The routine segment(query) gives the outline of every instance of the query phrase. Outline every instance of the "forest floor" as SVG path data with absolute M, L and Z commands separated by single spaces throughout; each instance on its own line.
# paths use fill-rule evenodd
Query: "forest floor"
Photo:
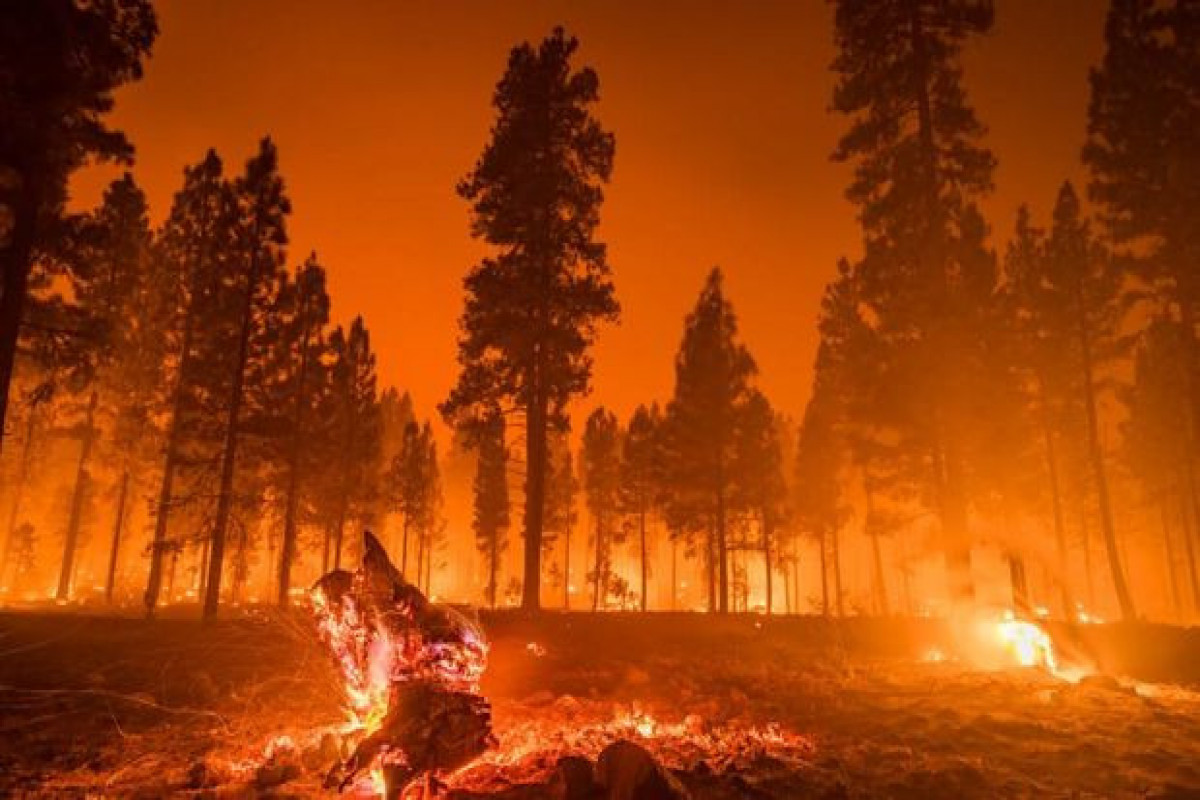
M 552 773 L 559 756 L 576 753 L 591 758 L 614 739 L 630 739 L 652 753 L 697 798 L 818 798 L 1121 797 L 1200 798 L 1200 629 L 1108 624 L 1055 632 L 1067 677 L 998 663 L 982 669 L 956 627 L 929 620 L 792 618 L 551 614 L 534 617 L 499 612 L 482 617 L 493 646 L 483 689 L 492 702 L 498 747 L 451 781 L 451 798 L 552 798 Z M 0 614 L 0 797 L 322 797 L 321 776 L 335 758 L 325 735 L 342 721 L 340 685 L 305 616 L 254 612 L 207 626 L 187 619 L 142 620 L 55 612 Z M 1121 678 L 1097 678 L 1097 669 Z

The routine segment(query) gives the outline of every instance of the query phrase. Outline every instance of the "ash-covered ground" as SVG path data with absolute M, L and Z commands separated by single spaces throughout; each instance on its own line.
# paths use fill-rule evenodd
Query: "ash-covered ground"
M 649 754 L 693 798 L 1020 797 L 1200 797 L 1200 631 L 1135 624 L 1053 628 L 1065 676 L 978 661 L 959 629 L 932 620 L 794 618 L 549 614 L 533 618 L 501 613 L 482 617 L 493 647 L 483 689 L 492 702 L 498 746 L 478 763 L 446 780 L 448 797 L 546 798 L 565 795 L 561 758 L 577 755 L 592 760 L 615 741 L 630 741 Z M 342 711 L 339 679 L 302 611 L 285 618 L 265 611 L 211 625 L 181 619 L 137 620 L 59 613 L 0 615 L 0 797 L 333 797 L 321 787 L 322 775 L 337 758 Z

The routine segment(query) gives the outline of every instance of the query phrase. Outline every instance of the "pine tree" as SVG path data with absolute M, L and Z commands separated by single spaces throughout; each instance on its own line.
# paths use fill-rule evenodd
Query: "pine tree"
M 0 430 L 4 430 L 11 381 L 31 275 L 38 251 L 53 243 L 66 199 L 69 175 L 89 160 L 131 161 L 132 147 L 122 133 L 107 127 L 103 119 L 113 106 L 113 92 L 121 85 L 141 78 L 142 66 L 158 31 L 150 0 L 115 0 L 103 3 L 79 3 L 72 0 L 46 0 L 42 2 L 4 3 L 0 11 L 0 119 L 5 120 L 0 136 L 0 172 L 5 173 L 5 190 L 0 196 L 0 206 L 11 225 L 0 249 L 3 291 L 0 295 Z
M 223 176 L 223 164 L 211 149 L 201 162 L 184 170 L 184 185 L 175 196 L 170 212 L 157 238 L 154 258 L 162 264 L 161 277 L 167 317 L 165 343 L 173 359 L 164 411 L 166 432 L 159 491 L 154 512 L 155 523 L 150 548 L 150 566 L 144 601 L 149 616 L 154 613 L 162 587 L 165 559 L 174 546 L 168 530 L 171 514 L 180 508 L 178 482 L 183 465 L 201 460 L 194 443 L 205 403 L 201 400 L 214 392 L 196 392 L 206 372 L 207 353 L 224 352 L 224 348 L 201 348 L 204 320 L 213 321 L 216 297 L 232 250 L 237 216 L 232 188 Z
M 571 589 L 571 548 L 572 534 L 578 519 L 576 500 L 580 487 L 575 473 L 574 460 L 570 444 L 570 430 L 562 427 L 555 430 L 551 437 L 548 455 L 546 486 L 546 509 L 545 530 L 550 537 L 561 542 L 562 561 L 563 603 L 564 610 L 569 610 Z
M 1176 575 L 1174 547 L 1169 520 L 1180 510 L 1185 517 L 1188 504 L 1186 462 L 1189 457 L 1187 440 L 1179 435 L 1178 420 L 1185 418 L 1187 398 L 1179 390 L 1185 383 L 1184 335 L 1179 323 L 1168 318 L 1160 317 L 1151 321 L 1141 337 L 1135 357 L 1133 382 L 1121 394 L 1129 413 L 1123 428 L 1124 458 L 1131 474 L 1137 477 L 1149 502 L 1158 507 L 1163 524 L 1162 532 L 1167 560 L 1167 573 L 1177 611 L 1181 611 L 1180 591 Z M 1184 568 L 1191 590 L 1193 606 L 1200 609 L 1200 583 L 1194 530 L 1187 524 L 1181 526 Z
M 667 512 L 671 526 L 690 535 L 702 535 L 708 572 L 709 610 L 729 610 L 729 526 L 734 514 L 738 429 L 751 394 L 751 381 L 757 370 L 754 360 L 738 339 L 737 320 L 732 306 L 724 295 L 722 271 L 715 269 L 708 276 L 695 307 L 686 320 L 682 344 L 676 359 L 674 395 L 666 411 L 665 441 Z
M 1188 400 L 1178 408 L 1184 414 L 1174 422 L 1186 442 L 1183 486 L 1192 519 L 1200 520 L 1200 487 L 1197 483 L 1195 455 L 1200 445 L 1200 347 L 1197 342 L 1197 326 L 1200 322 L 1200 276 L 1195 267 L 1200 255 L 1200 147 L 1196 146 L 1200 120 L 1200 49 L 1195 44 L 1200 23 L 1195 4 L 1186 0 L 1112 0 L 1105 30 L 1105 54 L 1101 65 L 1092 71 L 1087 142 L 1083 154 L 1091 173 L 1090 196 L 1100 207 L 1100 219 L 1110 240 L 1124 249 L 1123 258 L 1138 265 L 1143 280 L 1157 293 L 1182 332 L 1180 390 Z
M 1071 368 L 1075 376 L 1085 412 L 1087 455 L 1100 513 L 1101 529 L 1115 592 L 1124 618 L 1133 619 L 1136 615 L 1120 558 L 1110 495 L 1108 473 L 1100 439 L 1098 401 L 1100 372 L 1105 364 L 1122 355 L 1127 343 L 1120 331 L 1123 307 L 1119 301 L 1123 277 L 1092 237 L 1087 221 L 1082 217 L 1078 198 L 1068 182 L 1060 190 L 1054 210 L 1054 221 L 1046 244 L 1044 282 L 1050 302 L 1044 309 L 1048 316 L 1057 315 L 1046 324 L 1054 327 L 1058 344 L 1071 353 Z
M 473 488 L 474 508 L 473 527 L 477 549 L 484 556 L 488 577 L 485 593 L 489 606 L 495 608 L 499 584 L 500 558 L 508 547 L 507 534 L 509 522 L 509 503 L 507 483 L 508 456 L 503 415 L 495 414 L 487 418 L 478 438 L 478 456 Z
M 582 441 L 581 468 L 587 506 L 593 525 L 592 539 L 594 556 L 590 576 L 593 587 L 592 610 L 596 611 L 606 604 L 612 584 L 612 549 L 621 536 L 619 504 L 622 431 L 614 414 L 602 408 L 597 408 L 587 419 Z
M 746 509 L 758 526 L 758 548 L 763 554 L 765 585 L 765 607 L 769 615 L 774 607 L 774 574 L 776 570 L 778 551 L 777 537 L 788 516 L 788 485 L 784 475 L 783 446 L 781 432 L 783 425 L 766 397 L 756 390 L 751 393 L 746 404 L 735 452 L 737 461 L 736 471 L 740 478 L 738 505 Z
M 328 483 L 332 496 L 330 520 L 332 525 L 329 549 L 333 569 L 340 568 L 344 535 L 347 524 L 363 526 L 370 524 L 378 512 L 382 425 L 379 407 L 374 353 L 371 348 L 369 334 L 362 317 L 355 317 L 347 333 L 340 327 L 333 331 L 330 346 L 333 356 L 329 417 L 333 423 L 336 456 L 334 461 L 336 467 Z
M 640 566 L 640 609 L 645 612 L 648 606 L 648 583 L 649 567 L 648 544 L 648 521 L 659 505 L 662 497 L 661 484 L 663 466 L 662 451 L 662 416 L 656 403 L 650 407 L 638 406 L 631 417 L 623 444 L 620 480 L 620 507 L 636 535 Z
M 614 139 L 590 113 L 600 90 L 598 78 L 592 68 L 574 69 L 571 62 L 579 43 L 559 27 L 537 47 L 524 43 L 513 50 L 493 101 L 498 112 L 490 141 L 470 174 L 458 185 L 458 194 L 473 205 L 472 233 L 496 250 L 469 273 L 465 281 L 467 300 L 460 324 L 459 381 L 441 410 L 449 421 L 479 415 L 495 406 L 520 412 L 525 420 L 524 576 L 522 606 L 527 610 L 539 609 L 548 429 L 570 399 L 587 391 L 591 373 L 589 350 L 600 322 L 615 321 L 619 313 L 604 245 L 595 239 L 603 190 L 613 167 Z
M 952 598 L 962 601 L 973 595 L 968 517 L 968 427 L 978 420 L 971 412 L 972 379 L 982 358 L 976 327 L 977 295 L 990 289 L 974 268 L 987 262 L 979 257 L 972 202 L 990 189 L 994 157 L 978 143 L 985 131 L 966 100 L 958 62 L 963 42 L 990 29 L 993 14 L 991 0 L 912 0 L 885 4 L 868 0 L 838 0 L 835 16 L 837 55 L 832 66 L 838 78 L 832 107 L 852 117 L 851 129 L 841 139 L 834 158 L 854 165 L 854 178 L 846 195 L 858 207 L 866 253 L 858 267 L 863 303 L 870 308 L 873 325 L 891 352 L 887 360 L 909 390 L 907 396 L 895 396 L 890 411 L 907 447 L 927 462 L 939 518 Z
M 278 295 L 283 317 L 274 334 L 273 355 L 268 364 L 277 381 L 272 386 L 265 378 L 257 381 L 270 395 L 259 407 L 284 415 L 278 422 L 277 451 L 273 460 L 278 465 L 277 482 L 284 503 L 283 522 L 277 578 L 277 603 L 287 607 L 290 596 L 292 568 L 296 558 L 300 521 L 311 516 L 313 486 L 327 458 L 331 442 L 329 426 L 321 420 L 320 411 L 329 391 L 330 373 L 327 367 L 329 307 L 330 300 L 326 290 L 325 271 L 313 253 L 298 270 L 294 280 L 285 279 Z

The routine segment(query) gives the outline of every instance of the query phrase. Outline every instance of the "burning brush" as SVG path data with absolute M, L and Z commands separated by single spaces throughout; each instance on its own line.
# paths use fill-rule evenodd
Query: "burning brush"
M 387 797 L 399 797 L 406 785 L 421 777 L 430 783 L 437 773 L 455 770 L 474 760 L 493 744 L 490 704 L 479 692 L 479 682 L 486 665 L 487 643 L 477 624 L 453 609 L 433 604 L 402 577 L 375 536 L 365 531 L 362 562 L 357 571 L 334 570 L 320 579 L 311 592 L 321 638 L 334 654 L 345 680 L 349 718 L 344 733 L 360 738 L 352 753 L 326 775 L 326 787 L 344 790 L 369 771 L 375 790 Z

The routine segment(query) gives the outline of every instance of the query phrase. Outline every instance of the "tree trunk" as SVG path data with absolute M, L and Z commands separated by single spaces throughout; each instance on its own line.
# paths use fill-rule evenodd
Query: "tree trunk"
M 9 233 L 9 246 L 3 250 L 3 289 L 0 293 L 0 433 L 6 429 L 10 390 L 18 345 L 31 264 L 31 256 L 36 235 L 37 215 L 40 204 L 37 193 L 26 175 L 22 177 L 22 185 L 14 194 L 12 212 L 12 226 Z M 0 435 L 0 453 L 2 450 L 4 437 Z
M 36 420 L 37 403 L 30 403 L 26 424 L 25 436 L 22 447 L 19 463 L 17 479 L 14 486 L 13 502 L 10 511 L 4 548 L 0 560 L 0 587 L 4 582 L 4 577 L 7 573 L 11 556 L 11 550 L 22 507 L 32 461 L 32 443 Z
M 772 547 L 772 532 L 771 527 L 767 522 L 764 514 L 763 527 L 763 550 L 765 573 L 765 590 L 766 596 L 765 601 L 766 614 L 771 616 L 773 609 L 773 570 Z
M 410 526 L 410 515 L 407 511 L 404 515 L 404 521 L 402 531 L 402 542 L 401 565 L 401 575 L 407 579 L 407 561 Z
M 1058 574 L 1057 579 L 1065 619 L 1073 619 L 1075 615 L 1070 588 L 1065 527 L 1056 456 L 1053 439 L 1053 434 L 1048 423 L 1043 423 L 1043 435 L 1047 468 L 1050 484 L 1054 525 L 1056 541 Z
M 639 514 L 640 553 L 641 563 L 641 612 L 646 613 L 648 606 L 647 598 L 648 578 L 646 513 L 643 507 Z
M 671 538 L 671 610 L 675 612 L 678 608 L 678 594 L 677 589 L 678 585 L 677 578 L 677 539 L 673 535 Z
M 715 532 L 711 530 L 706 533 L 705 542 L 705 566 L 707 581 L 707 609 L 709 613 L 715 613 L 717 606 L 717 584 L 716 580 L 717 562 L 715 546 Z
M 1179 497 L 1180 515 L 1182 523 L 1186 566 L 1193 597 L 1193 606 L 1196 610 L 1200 610 L 1200 582 L 1197 577 L 1195 548 L 1194 544 L 1195 526 L 1198 519 L 1192 510 L 1192 506 L 1186 501 L 1181 493 Z
M 564 533 L 563 572 L 564 576 L 563 599 L 563 606 L 564 610 L 570 610 L 570 588 L 571 584 L 570 561 L 570 547 L 572 523 L 571 520 L 572 514 L 568 512 Z
M 1173 608 L 1178 621 L 1183 619 L 1183 608 L 1182 599 L 1175 567 L 1176 558 L 1173 543 L 1167 503 L 1165 497 L 1160 504 L 1160 517 L 1164 546 L 1165 562 Z
M 826 535 L 823 530 L 818 537 L 818 544 L 821 579 L 822 601 L 822 613 L 825 618 L 830 617 L 830 606 L 828 572 L 826 549 Z
M 332 552 L 333 563 L 332 568 L 336 570 L 340 569 L 341 558 L 346 514 L 345 502 L 343 502 L 336 525 L 333 531 Z M 418 572 L 418 584 L 419 582 L 419 570 Z
M 718 574 L 719 588 L 718 611 L 723 614 L 729 611 L 729 574 L 726 509 L 725 504 L 724 477 L 722 473 L 718 478 L 718 487 L 716 495 L 716 539 L 718 562 Z
M 1097 605 L 1097 599 L 1094 575 L 1090 529 L 1086 504 L 1086 500 L 1081 500 L 1080 509 L 1080 522 L 1086 582 L 1088 594 L 1088 601 L 1090 609 L 1094 612 Z
M 879 535 L 874 518 L 874 492 L 869 480 L 864 480 L 865 484 L 867 509 L 866 520 L 867 533 L 871 542 L 876 602 L 876 613 L 887 617 L 890 613 L 888 594 L 885 580 Z
M 521 607 L 524 611 L 531 612 L 540 610 L 541 553 L 544 518 L 548 402 L 539 363 L 526 416 L 526 476 L 524 518 L 524 570 Z
M 840 564 L 840 547 L 839 543 L 840 533 L 836 525 L 831 532 L 831 556 L 834 579 L 835 605 L 838 618 L 844 617 L 844 595 L 842 583 Z
M 164 552 L 167 545 L 168 524 L 173 494 L 173 483 L 179 454 L 180 440 L 182 433 L 181 417 L 183 408 L 185 379 L 190 360 L 190 354 L 195 323 L 193 308 L 194 298 L 188 300 L 188 307 L 185 312 L 180 351 L 180 362 L 172 394 L 172 410 L 164 456 L 164 463 L 155 517 L 155 526 L 150 549 L 150 564 L 146 590 L 143 598 L 148 618 L 153 616 L 161 590 Z M 207 573 L 201 576 L 202 587 L 207 578 Z
M 243 402 L 246 367 L 249 353 L 250 335 L 253 322 L 254 302 L 258 286 L 258 270 L 257 258 L 252 258 L 246 288 L 237 353 L 229 399 L 221 466 L 218 501 L 214 522 L 206 591 L 203 602 L 203 618 L 210 621 L 216 617 L 219 604 L 226 535 L 232 510 L 233 488 L 241 407 Z
M 93 389 L 89 399 L 81 441 L 80 449 L 67 529 L 64 539 L 64 549 L 56 596 L 57 601 L 66 601 L 70 594 L 79 530 L 82 522 L 83 506 L 90 480 L 88 464 L 95 436 L 94 417 L 98 401 L 98 393 Z
M 306 323 L 301 344 L 301 359 L 297 381 L 296 397 L 292 422 L 292 439 L 289 457 L 289 471 L 286 508 L 279 563 L 277 603 L 281 607 L 288 607 L 290 600 L 290 588 L 292 563 L 295 557 L 297 530 L 297 519 L 299 500 L 301 445 L 305 438 L 304 423 L 304 410 L 306 403 L 306 387 L 310 356 L 311 325 Z M 301 310 L 307 320 L 309 316 L 308 295 L 306 291 L 304 305 Z
M 607 592 L 607 582 L 602 580 L 602 575 L 607 570 L 602 571 L 602 549 L 604 545 L 604 539 L 603 524 L 601 520 L 596 520 L 595 547 L 593 578 L 593 596 L 592 611 L 597 612 L 601 599 L 601 584 L 604 584 L 603 588 L 605 593 Z
M 489 561 L 488 601 L 491 608 L 495 610 L 496 604 L 497 587 L 498 575 L 498 561 L 499 557 L 498 548 L 498 531 L 492 531 L 490 538 Z
M 1196 609 L 1200 611 L 1200 582 L 1197 578 L 1197 565 L 1195 549 L 1193 538 L 1195 526 L 1188 526 L 1185 530 L 1185 550 L 1187 558 L 1187 566 L 1193 593 L 1193 603 Z M 1200 521 L 1200 495 L 1197 491 L 1194 464 L 1191 454 L 1187 453 L 1184 458 L 1186 483 L 1185 490 L 1190 501 L 1190 509 L 1193 520 Z
M 123 472 L 119 490 L 111 543 L 109 560 L 106 578 L 105 595 L 107 604 L 112 604 L 122 531 L 125 519 L 125 511 L 130 475 L 129 469 L 127 467 Z
M 1082 286 L 1076 286 L 1076 315 L 1081 358 L 1081 369 L 1087 420 L 1088 450 L 1097 491 L 1104 542 L 1113 583 L 1123 618 L 1130 621 L 1136 618 L 1135 608 L 1129 591 L 1119 555 L 1102 452 L 1100 445 L 1091 350 L 1091 339 L 1088 327 Z

